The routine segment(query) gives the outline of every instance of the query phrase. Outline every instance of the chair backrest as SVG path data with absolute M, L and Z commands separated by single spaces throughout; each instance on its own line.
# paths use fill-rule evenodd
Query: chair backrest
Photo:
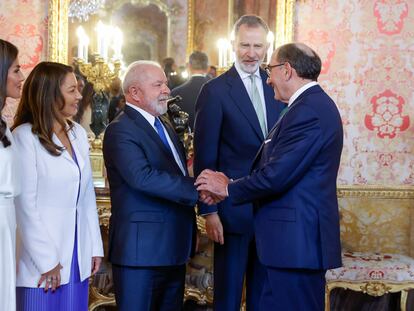
M 398 253 L 414 257 L 414 186 L 400 187 L 360 186 L 338 186 L 338 199 L 341 218 L 341 235 L 342 247 L 344 251 L 365 252 L 373 252 Z

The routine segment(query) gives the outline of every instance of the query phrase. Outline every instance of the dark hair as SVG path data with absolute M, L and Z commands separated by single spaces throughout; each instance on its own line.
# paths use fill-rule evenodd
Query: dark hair
M 169 57 L 162 59 L 163 68 L 165 72 L 169 72 L 173 71 L 173 66 L 175 63 L 175 62 L 174 58 L 170 57 Z
M 189 57 L 189 64 L 190 64 L 192 69 L 197 70 L 207 70 L 208 68 L 208 57 L 204 52 L 198 51 L 194 51 Z
M 296 71 L 299 77 L 310 80 L 316 81 L 321 71 L 321 60 L 317 53 L 313 50 L 307 46 L 303 44 L 294 43 L 290 43 L 282 46 L 278 49 L 277 54 L 277 61 L 281 63 L 288 62 Z
M 239 30 L 242 25 L 246 25 L 249 27 L 261 27 L 267 32 L 265 33 L 269 32 L 269 28 L 265 21 L 260 17 L 255 15 L 242 15 L 236 22 L 233 29 L 234 31 L 234 35 L 236 36 Z
M 72 67 L 60 63 L 50 62 L 40 62 L 31 72 L 24 84 L 20 103 L 15 118 L 14 128 L 25 123 L 32 123 L 32 133 L 37 135 L 44 148 L 52 155 L 58 156 L 63 152 L 63 147 L 56 145 L 53 141 L 53 128 L 56 121 L 65 129 L 67 124 L 69 124 L 69 129 L 73 128 L 73 123 L 69 120 L 63 118 L 59 112 L 63 109 L 65 104 L 63 96 L 60 89 L 67 74 L 75 72 Z
M 10 141 L 6 135 L 7 124 L 2 118 L 1 113 L 5 105 L 7 94 L 7 84 L 8 72 L 13 63 L 17 58 L 18 54 L 18 50 L 16 46 L 9 42 L 4 40 L 0 39 L 0 140 L 5 148 L 11 145 Z

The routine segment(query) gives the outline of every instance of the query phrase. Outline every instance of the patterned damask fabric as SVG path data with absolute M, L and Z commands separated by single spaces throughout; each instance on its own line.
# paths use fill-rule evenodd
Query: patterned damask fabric
M 23 72 L 26 77 L 36 64 L 47 59 L 47 42 L 48 34 L 47 30 L 48 22 L 48 1 L 30 0 L 2 0 L 0 3 L 0 38 L 10 41 L 18 47 L 19 51 L 19 61 Z M 12 125 L 18 102 L 14 100 L 7 99 L 2 115 L 10 127 Z
M 338 180 L 340 184 L 414 185 L 414 129 L 413 125 L 414 111 L 414 84 L 412 83 L 414 74 L 414 8 L 408 0 L 345 1 L 335 0 L 314 0 L 312 1 L 297 1 L 296 8 L 295 40 L 307 43 L 319 53 L 323 62 L 320 83 L 337 104 L 342 116 L 344 128 L 344 148 Z
M 413 214 L 413 206 L 412 199 L 406 199 L 362 197 L 343 197 L 339 198 L 341 225 L 341 236 L 342 250 L 347 251 L 374 252 L 389 253 L 397 253 L 405 255 L 410 254 L 410 248 L 412 247 L 411 224 L 410 220 Z
M 346 252 L 342 254 L 343 267 L 326 271 L 326 277 L 327 281 L 346 281 L 351 282 L 360 281 L 379 281 L 396 282 L 400 283 L 405 282 L 414 282 L 414 259 L 407 256 L 395 254 L 367 253 L 355 252 Z

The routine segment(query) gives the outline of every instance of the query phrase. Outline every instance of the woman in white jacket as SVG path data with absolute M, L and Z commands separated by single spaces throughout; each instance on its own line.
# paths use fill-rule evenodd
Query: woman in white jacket
M 15 119 L 15 127 L 13 133 L 19 156 L 19 165 L 22 171 L 22 191 L 16 202 L 16 208 L 19 245 L 17 262 L 18 266 L 17 281 L 17 310 L 44 311 L 79 311 L 88 309 L 88 277 L 99 269 L 103 253 L 89 155 L 89 147 L 86 133 L 80 125 L 69 120 L 76 114 L 81 97 L 72 67 L 57 63 L 41 62 L 33 69 L 25 82 L 21 100 Z
M 15 147 L 12 135 L 1 115 L 3 109 L 5 104 L 6 97 L 16 98 L 20 97 L 20 91 L 24 77 L 20 69 L 18 58 L 18 50 L 12 43 L 0 39 L 0 290 L 0 310 L 6 310 L 11 311 L 15 310 L 15 281 L 16 277 L 15 250 L 15 235 L 16 229 L 15 210 L 13 201 L 14 197 L 18 195 L 20 187 L 17 170 Z

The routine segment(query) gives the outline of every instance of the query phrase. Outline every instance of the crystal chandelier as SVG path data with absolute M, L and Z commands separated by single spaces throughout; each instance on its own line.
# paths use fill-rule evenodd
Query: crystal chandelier
M 68 13 L 69 19 L 70 17 L 73 22 L 76 18 L 77 19 L 82 22 L 83 21 L 87 21 L 90 15 L 96 14 L 100 8 L 104 6 L 105 2 L 105 0 L 71 0 L 69 6 L 69 15 Z

